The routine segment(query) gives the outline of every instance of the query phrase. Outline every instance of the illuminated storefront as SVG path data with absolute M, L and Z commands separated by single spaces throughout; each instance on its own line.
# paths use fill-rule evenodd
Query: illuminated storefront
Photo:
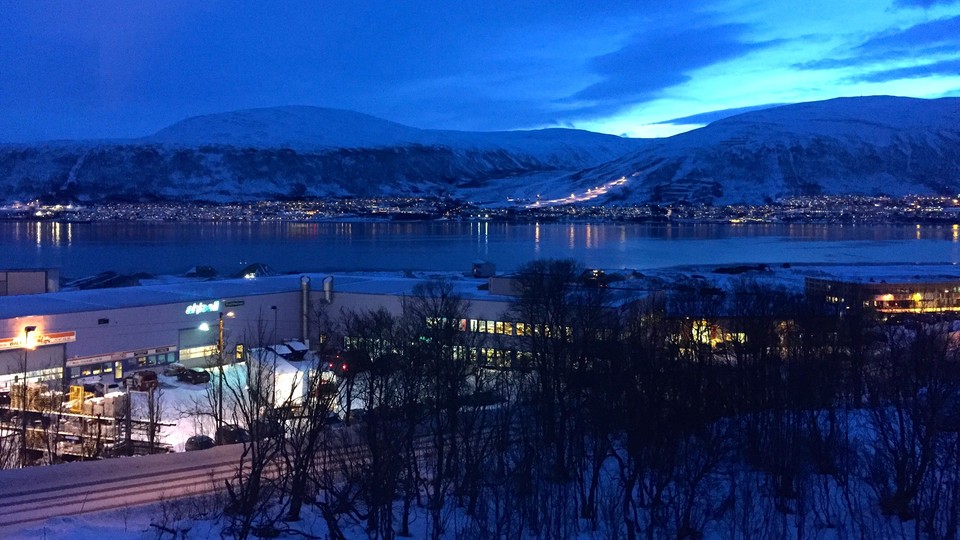
M 23 325 L 23 329 L 19 335 L 0 338 L 0 391 L 9 391 L 12 385 L 21 381 L 34 382 L 60 377 L 65 356 L 64 344 L 76 342 L 76 331 L 49 332 L 35 324 Z
M 233 351 L 237 343 L 249 336 L 264 336 L 268 339 L 300 339 L 301 285 L 299 275 L 265 280 L 223 281 L 135 287 L 104 290 L 67 291 L 38 295 L 0 298 L 0 392 L 9 391 L 11 385 L 26 378 L 30 382 L 44 381 L 57 385 L 92 381 L 117 382 L 138 370 L 151 369 L 158 371 L 176 361 L 195 368 L 209 366 L 222 339 L 227 351 Z

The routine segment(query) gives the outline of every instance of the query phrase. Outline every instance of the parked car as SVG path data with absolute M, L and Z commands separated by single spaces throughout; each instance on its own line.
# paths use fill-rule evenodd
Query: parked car
M 133 373 L 127 380 L 127 386 L 132 390 L 143 391 L 147 391 L 158 387 L 158 381 L 157 372 L 150 370 L 144 370 Z
M 195 369 L 182 369 L 176 376 L 178 381 L 185 382 L 192 384 L 205 384 L 209 382 L 211 378 L 209 373 L 203 370 Z
M 165 367 L 163 371 L 163 375 L 168 376 L 178 377 L 181 372 L 186 370 L 185 366 L 179 363 L 173 363 Z
M 283 437 L 285 432 L 285 422 L 291 413 L 289 409 L 279 408 L 265 411 L 262 416 L 254 420 L 250 432 L 259 439 Z
M 209 449 L 215 446 L 214 440 L 208 436 L 204 435 L 194 435 L 187 439 L 185 446 L 185 451 L 195 451 Z
M 215 439 L 216 444 L 220 445 L 241 443 L 250 441 L 250 435 L 247 430 L 233 424 L 230 424 L 222 426 L 216 430 Z

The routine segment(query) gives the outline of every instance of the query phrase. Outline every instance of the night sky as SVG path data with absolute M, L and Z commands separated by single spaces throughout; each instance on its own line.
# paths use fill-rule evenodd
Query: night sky
M 417 127 L 477 130 L 519 129 L 562 126 L 633 136 L 666 136 L 725 115 L 723 111 L 844 96 L 885 94 L 920 97 L 960 96 L 960 2 L 953 0 L 699 0 L 565 1 L 489 0 L 479 1 L 399 0 L 278 2 L 197 0 L 175 1 L 82 1 L 0 0 L 0 141 L 143 136 L 188 116 L 248 108 L 282 105 L 310 105 L 351 109 Z

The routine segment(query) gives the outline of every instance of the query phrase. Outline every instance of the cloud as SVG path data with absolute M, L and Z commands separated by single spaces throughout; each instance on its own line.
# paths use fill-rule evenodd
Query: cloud
M 824 70 L 877 65 L 892 61 L 901 61 L 907 59 L 915 59 L 919 62 L 934 55 L 951 55 L 960 49 L 960 16 L 956 16 L 917 24 L 903 29 L 878 33 L 834 58 L 825 58 L 812 61 L 793 64 L 793 68 L 804 70 Z M 867 80 L 854 77 L 855 80 Z
M 704 0 L 676 3 L 653 0 L 607 0 L 599 4 L 574 0 L 494 0 L 458 4 L 454 10 L 446 0 L 407 2 L 325 2 L 289 0 L 278 7 L 269 3 L 172 0 L 159 4 L 106 1 L 91 5 L 53 0 L 10 3 L 0 14 L 4 40 L 0 52 L 0 139 L 77 136 L 141 136 L 187 116 L 246 108 L 296 104 L 352 109 L 418 127 L 456 129 L 503 129 L 582 124 L 629 118 L 641 124 L 702 109 L 707 102 L 718 109 L 734 103 L 802 100 L 803 88 L 790 94 L 768 90 L 786 70 L 783 61 L 803 53 L 816 33 L 829 43 L 835 27 L 784 16 L 784 10 L 750 9 L 751 1 Z M 832 57 L 798 67 L 820 69 L 864 65 L 878 78 L 884 69 L 953 58 L 960 47 L 960 16 L 874 34 Z M 865 19 L 857 28 L 883 28 L 934 15 L 893 9 Z M 941 13 L 944 0 L 893 0 L 904 6 L 938 6 Z M 830 7 L 822 14 L 825 20 L 850 10 Z M 727 113 L 718 111 L 690 117 L 708 121 Z M 824 85 L 850 83 L 845 71 Z M 704 69 L 721 64 L 730 69 Z
M 857 81 L 872 82 L 883 82 L 897 80 L 922 78 L 940 76 L 953 76 L 960 75 L 960 59 L 949 60 L 907 67 L 883 70 L 868 73 L 854 77 L 853 80 Z
M 658 122 L 654 124 L 675 125 L 708 124 L 715 121 L 740 114 L 749 112 L 787 105 L 787 103 L 773 103 L 767 104 L 717 110 Z
M 915 25 L 905 29 L 881 34 L 869 39 L 859 46 L 857 50 L 874 54 L 880 53 L 905 55 L 932 48 L 960 44 L 960 15 L 955 17 L 940 19 Z
M 959 0 L 895 0 L 894 5 L 900 7 L 914 7 L 929 8 L 938 5 L 946 5 L 955 3 Z
M 601 79 L 563 100 L 577 107 L 570 113 L 580 116 L 612 114 L 655 96 L 663 90 L 690 81 L 692 71 L 741 56 L 765 45 L 745 41 L 743 37 L 747 30 L 746 26 L 738 24 L 708 25 L 681 25 L 653 27 L 633 35 L 625 45 L 613 52 L 594 57 L 589 63 L 590 71 Z

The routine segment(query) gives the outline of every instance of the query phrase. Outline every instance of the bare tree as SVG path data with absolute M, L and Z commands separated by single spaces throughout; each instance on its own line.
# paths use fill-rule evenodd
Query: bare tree
M 147 451 L 151 454 L 157 451 L 163 419 L 165 412 L 164 394 L 162 389 L 158 385 L 150 388 L 147 392 L 146 433 Z
M 290 389 L 299 396 L 286 423 L 286 443 L 282 445 L 280 450 L 283 464 L 283 474 L 289 497 L 287 513 L 284 519 L 288 521 L 299 521 L 303 504 L 311 494 L 310 479 L 317 464 L 317 455 L 321 449 L 323 437 L 328 432 L 330 415 L 333 411 L 336 397 L 336 385 L 324 375 L 324 367 L 319 353 L 298 362 L 297 367 L 302 373 L 303 389 Z
M 344 314 L 344 334 L 351 339 L 346 351 L 348 367 L 344 375 L 342 406 L 350 410 L 356 401 L 363 405 L 363 419 L 357 426 L 359 437 L 355 452 L 344 454 L 344 459 L 339 464 L 358 487 L 355 499 L 364 505 L 363 511 L 356 507 L 339 510 L 356 512 L 366 523 L 368 534 L 373 538 L 391 539 L 395 537 L 393 506 L 396 495 L 401 487 L 401 478 L 407 467 L 404 435 L 409 427 L 405 422 L 401 390 L 404 386 L 400 381 L 403 358 L 400 352 L 403 342 L 397 319 L 385 310 L 370 312 Z M 350 498 L 341 495 L 337 502 L 342 503 Z
M 932 473 L 937 459 L 937 449 L 947 407 L 960 391 L 957 353 L 942 325 L 912 322 L 904 325 L 891 325 L 886 328 L 888 351 L 886 361 L 868 382 L 872 402 L 870 408 L 871 426 L 875 434 L 869 482 L 876 492 L 883 512 L 908 520 L 917 516 L 921 489 Z
M 245 342 L 259 345 L 249 349 L 243 367 L 235 366 L 225 373 L 223 384 L 226 416 L 231 422 L 249 430 L 249 439 L 245 443 L 235 477 L 225 483 L 229 498 L 227 513 L 233 517 L 233 533 L 236 538 L 246 539 L 256 527 L 269 527 L 279 519 L 279 512 L 272 510 L 271 499 L 280 492 L 280 488 L 267 472 L 275 465 L 284 441 L 286 416 L 280 407 L 292 399 L 298 387 L 278 381 L 278 357 L 266 348 L 267 326 L 260 321 Z
M 410 390 L 422 385 L 423 395 L 413 395 L 406 405 L 409 409 L 417 406 L 416 400 L 427 404 L 430 445 L 428 464 L 429 479 L 426 483 L 428 508 L 431 519 L 431 538 L 438 539 L 445 534 L 444 514 L 447 495 L 459 477 L 463 446 L 460 409 L 469 390 L 468 385 L 473 359 L 466 351 L 466 334 L 461 331 L 460 323 L 467 315 L 470 306 L 456 291 L 452 282 L 441 280 L 429 280 L 416 286 L 411 297 L 404 299 L 403 311 L 407 340 L 412 344 L 406 349 L 408 374 L 417 373 L 423 382 L 406 385 Z M 408 415 L 405 421 L 414 426 L 419 419 Z

